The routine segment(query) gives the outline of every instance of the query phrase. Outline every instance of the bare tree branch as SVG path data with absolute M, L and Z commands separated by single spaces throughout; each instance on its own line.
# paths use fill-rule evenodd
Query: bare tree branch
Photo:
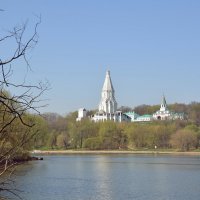
M 13 81 L 13 66 L 17 59 L 22 59 L 27 69 L 31 69 L 27 57 L 29 50 L 33 48 L 38 42 L 38 34 L 37 30 L 39 25 L 41 22 L 41 18 L 39 18 L 39 21 L 35 24 L 33 34 L 28 38 L 30 39 L 25 39 L 26 31 L 27 27 L 27 23 L 26 23 L 19 27 L 14 27 L 7 35 L 0 38 L 0 44 L 8 42 L 11 40 L 15 42 L 16 47 L 14 49 L 12 56 L 5 58 L 0 58 L 0 69 L 1 67 L 0 76 L 0 199 L 3 199 L 2 192 L 9 193 L 21 199 L 17 189 L 12 187 L 12 179 L 10 178 L 14 171 L 16 164 L 15 160 L 18 155 L 22 154 L 27 151 L 27 146 L 34 137 L 38 134 L 38 130 L 32 131 L 32 129 L 36 123 L 29 117 L 29 113 L 33 112 L 38 114 L 40 113 L 38 109 L 46 105 L 41 105 L 42 100 L 40 99 L 43 94 L 49 87 L 48 82 L 44 83 L 40 82 L 36 84 L 26 84 L 24 80 L 22 80 L 22 83 L 17 83 Z M 13 94 L 8 91 L 13 91 L 16 89 L 20 92 Z

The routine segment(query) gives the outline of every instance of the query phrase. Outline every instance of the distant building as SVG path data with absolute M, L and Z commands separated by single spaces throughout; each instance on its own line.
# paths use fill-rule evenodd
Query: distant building
M 131 118 L 131 122 L 133 122 L 137 120 L 137 118 L 141 115 L 136 114 L 138 113 L 132 112 L 126 112 L 125 114 Z
M 153 120 L 153 116 L 152 115 L 144 114 L 146 115 L 141 115 L 141 116 L 138 114 L 134 112 L 128 112 L 124 114 L 128 115 L 131 119 L 131 122 L 143 122 L 152 121 Z
M 134 120 L 137 122 L 145 122 L 152 121 L 153 120 L 153 116 L 148 114 L 143 115 L 136 118 L 138 119 Z
M 78 119 L 77 117 L 76 121 L 80 121 L 84 118 L 86 118 L 87 114 L 87 112 L 85 108 L 80 108 L 78 111 Z
M 105 80 L 103 86 L 101 95 L 101 99 L 99 105 L 99 110 L 100 112 L 109 113 L 115 113 L 117 110 L 117 103 L 115 97 L 115 90 L 114 90 L 110 75 L 110 71 L 107 71 L 106 74 Z
M 130 117 L 132 122 L 146 122 L 158 120 L 176 120 L 178 119 L 183 120 L 185 117 L 184 113 L 176 113 L 168 109 L 165 97 L 164 95 L 161 102 L 160 110 L 159 110 L 155 113 L 152 115 L 148 114 L 142 115 L 141 116 L 134 112 L 130 112 L 124 113 Z
M 109 120 L 117 122 L 127 121 L 131 122 L 131 118 L 127 115 L 121 112 L 122 111 L 117 111 L 117 102 L 115 98 L 115 92 L 111 79 L 110 75 L 110 71 L 107 71 L 106 74 L 105 80 L 103 86 L 101 95 L 101 99 L 99 105 L 99 110 L 91 119 L 96 122 L 101 121 L 105 121 Z
M 186 117 L 184 117 L 184 113 L 176 113 L 172 111 L 169 110 L 167 106 L 166 100 L 164 94 L 161 102 L 160 110 L 159 110 L 155 113 L 153 115 L 153 119 L 156 120 L 174 120 L 178 119 L 182 120 Z
M 124 122 L 122 121 L 131 122 L 149 122 L 155 120 L 174 120 L 178 119 L 182 120 L 186 117 L 184 117 L 184 113 L 176 113 L 168 109 L 165 97 L 164 94 L 161 103 L 160 110 L 159 110 L 155 113 L 151 115 L 147 114 L 141 116 L 134 112 L 128 112 L 124 113 L 121 111 L 117 111 L 117 102 L 115 98 L 115 91 L 112 82 L 110 74 L 110 71 L 107 71 L 101 94 L 101 98 L 98 111 L 94 115 L 90 117 L 92 121 L 97 122 L 110 120 L 116 122 Z M 87 116 L 87 112 L 85 108 L 81 108 L 78 112 L 78 118 L 75 120 L 80 121 Z

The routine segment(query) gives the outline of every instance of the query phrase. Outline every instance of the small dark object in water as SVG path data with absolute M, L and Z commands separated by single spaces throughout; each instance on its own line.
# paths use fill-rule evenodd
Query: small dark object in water
M 31 157 L 31 160 L 43 160 L 43 157 Z

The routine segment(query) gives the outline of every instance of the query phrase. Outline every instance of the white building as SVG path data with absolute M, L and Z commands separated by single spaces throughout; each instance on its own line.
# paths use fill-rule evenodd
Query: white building
M 153 120 L 153 116 L 148 114 L 147 114 L 137 117 L 138 118 L 134 121 L 137 122 L 148 122 Z
M 183 120 L 185 118 L 184 113 L 176 113 L 168 109 L 165 97 L 164 95 L 161 102 L 160 110 L 159 110 L 155 113 L 153 115 L 147 114 L 141 115 L 141 116 L 134 112 L 130 112 L 124 113 L 130 117 L 132 122 L 148 122 L 156 120 L 176 120 L 178 119 Z
M 153 116 L 148 114 L 142 115 L 141 116 L 138 114 L 134 112 L 128 112 L 124 114 L 128 115 L 131 119 L 131 122 L 141 122 L 152 121 L 153 120 Z
M 176 113 L 172 111 L 169 110 L 167 106 L 166 100 L 164 94 L 161 102 L 160 110 L 159 110 L 155 113 L 153 115 L 153 119 L 156 120 L 174 120 L 178 119 L 183 120 L 184 118 L 184 113 Z
M 77 117 L 76 121 L 80 121 L 84 118 L 86 118 L 87 112 L 85 108 L 80 108 L 78 111 L 78 119 Z
M 184 113 L 176 113 L 168 109 L 165 97 L 164 95 L 161 102 L 160 110 L 159 110 L 155 113 L 152 115 L 146 114 L 141 116 L 134 112 L 132 112 L 122 113 L 121 111 L 117 111 L 117 102 L 115 98 L 115 91 L 112 82 L 110 74 L 110 71 L 107 71 L 101 94 L 101 100 L 100 100 L 98 112 L 91 116 L 91 120 L 95 122 L 111 120 L 111 121 L 120 122 L 124 121 L 129 122 L 147 122 L 155 120 L 174 120 L 178 119 L 182 120 L 186 117 L 184 117 Z M 81 108 L 78 112 L 78 118 L 75 120 L 80 121 L 87 116 L 87 112 L 85 108 Z
M 102 111 L 106 113 L 115 113 L 117 110 L 117 103 L 115 97 L 115 90 L 114 90 L 110 75 L 110 71 L 107 71 L 106 74 L 105 80 L 103 86 L 101 96 L 101 100 L 99 104 L 99 109 L 100 113 Z
M 161 102 L 160 110 L 153 114 L 153 118 L 156 120 L 164 120 L 169 119 L 172 114 L 168 109 L 167 106 L 166 100 L 164 94 Z
M 91 117 L 92 120 L 96 122 L 100 121 L 104 121 L 111 120 L 117 122 L 127 121 L 131 121 L 131 119 L 128 115 L 124 114 L 120 111 L 117 111 L 117 103 L 115 97 L 115 92 L 110 75 L 110 71 L 107 71 L 106 74 L 105 80 L 103 86 L 101 95 L 101 99 L 99 105 L 99 110 L 95 115 Z

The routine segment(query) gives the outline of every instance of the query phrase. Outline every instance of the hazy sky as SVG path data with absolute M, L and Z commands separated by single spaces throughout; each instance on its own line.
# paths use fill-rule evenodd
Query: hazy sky
M 163 92 L 166 96 L 168 103 L 173 103 L 178 102 L 189 103 L 192 101 L 200 101 L 200 0 L 194 0 L 74 0 L 20 0 L 16 1 L 10 0 L 1 0 L 0 8 L 6 10 L 0 13 L 0 35 L 4 34 L 15 25 L 28 21 L 28 30 L 32 31 L 33 26 L 37 19 L 36 15 L 42 15 L 42 22 L 38 29 L 39 37 L 39 43 L 31 53 L 30 63 L 33 71 L 28 73 L 28 81 L 49 80 L 52 89 L 45 94 L 43 98 L 48 100 L 49 106 L 40 111 L 44 112 L 48 111 L 63 114 L 76 110 L 81 107 L 85 107 L 88 109 L 96 109 L 98 105 L 105 75 L 107 69 L 111 70 L 111 75 L 116 94 L 116 98 L 119 106 L 123 105 L 133 107 L 142 104 L 156 104 L 160 103 Z M 19 68 L 15 75 L 17 80 L 25 76 Z M 5 47 L 5 52 L 7 52 L 9 47 Z M 4 52 L 0 52 L 1 56 Z

